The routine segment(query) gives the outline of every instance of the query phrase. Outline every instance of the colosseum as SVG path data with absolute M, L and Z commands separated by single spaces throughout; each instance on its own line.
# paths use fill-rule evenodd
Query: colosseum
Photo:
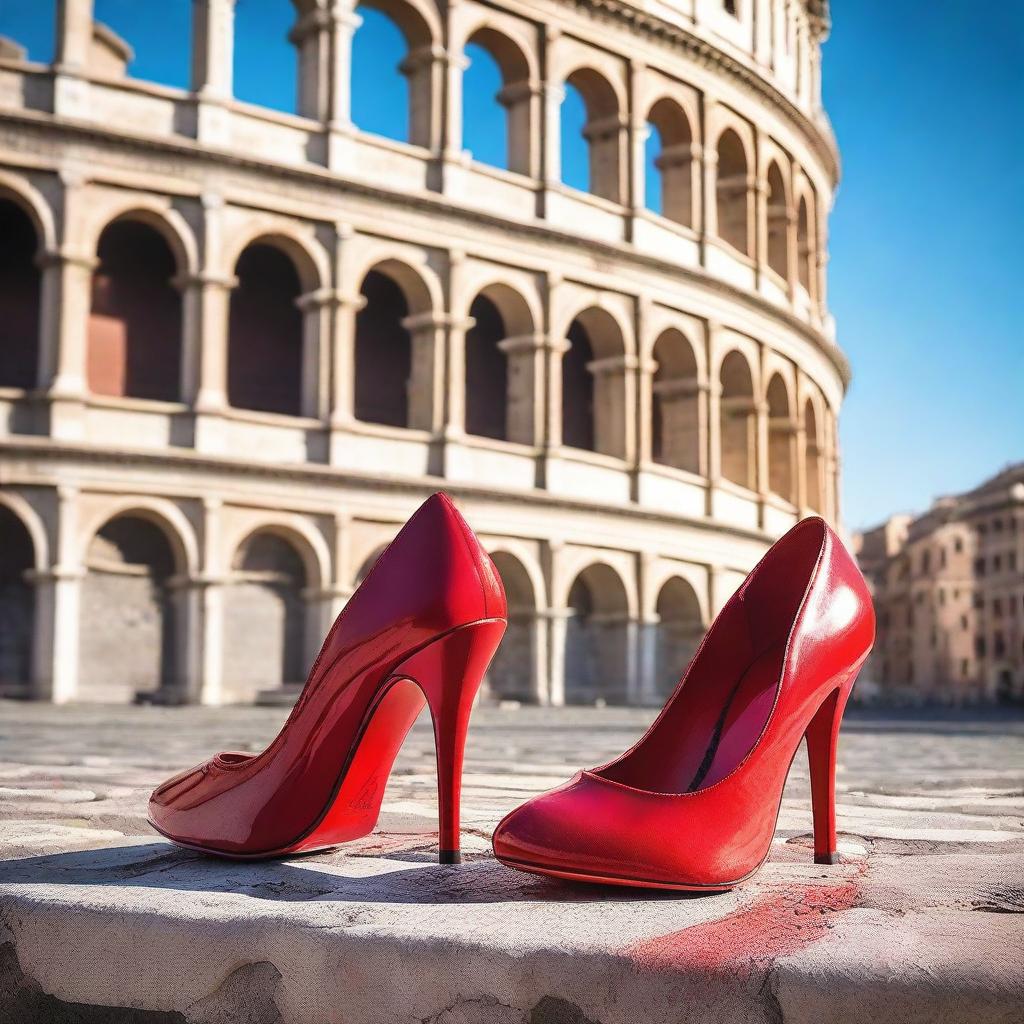
M 294 0 L 298 113 L 268 110 L 233 97 L 234 0 L 193 0 L 190 89 L 169 88 L 129 76 L 130 45 L 94 18 L 92 0 L 59 0 L 54 63 L 31 62 L 15 40 L 0 41 L 0 682 L 3 694 L 52 701 L 244 702 L 293 695 L 326 630 L 384 544 L 428 492 L 446 488 L 491 550 L 510 597 L 510 628 L 487 681 L 488 699 L 542 703 L 660 703 L 712 617 L 771 541 L 806 513 L 839 521 L 837 415 L 850 375 L 826 308 L 826 223 L 838 174 L 837 150 L 820 98 L 820 45 L 829 28 L 826 0 L 448 0 L 370 0 L 403 33 L 409 118 L 404 142 L 373 135 L 353 124 L 350 69 L 361 14 L 344 0 Z M 488 51 L 502 73 L 493 130 L 505 133 L 506 166 L 486 166 L 463 147 L 463 82 L 468 45 Z M 569 93 L 582 97 L 589 189 L 566 185 L 560 117 Z

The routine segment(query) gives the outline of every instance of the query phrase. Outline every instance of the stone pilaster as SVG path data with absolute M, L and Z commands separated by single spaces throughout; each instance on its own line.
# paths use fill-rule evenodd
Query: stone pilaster
M 196 98 L 196 138 L 203 143 L 225 144 L 230 141 L 229 113 L 225 105 L 232 97 L 233 89 L 234 17 L 235 0 L 193 0 L 191 86 Z

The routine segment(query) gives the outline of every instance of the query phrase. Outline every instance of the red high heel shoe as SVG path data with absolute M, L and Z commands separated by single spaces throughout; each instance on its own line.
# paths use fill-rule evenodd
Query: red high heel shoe
M 481 679 L 506 627 L 506 600 L 498 574 L 475 536 L 445 494 L 435 494 L 420 507 L 376 562 L 331 629 L 290 717 L 274 741 L 261 754 L 226 752 L 165 782 L 150 796 L 149 821 L 157 831 L 180 845 L 233 858 L 273 857 L 325 848 L 368 834 L 375 827 L 385 786 L 399 748 L 425 703 L 429 705 L 433 721 L 437 760 L 441 863 L 459 861 L 459 812 L 463 751 L 472 704 Z
M 731 888 L 752 875 L 767 858 L 774 834 L 784 783 L 801 738 L 807 736 L 813 801 L 815 862 L 837 863 L 834 808 L 835 752 L 841 717 L 857 673 L 873 643 L 874 615 L 866 584 L 849 554 L 823 520 L 813 517 L 796 525 L 770 549 L 718 616 L 672 696 L 644 737 L 621 757 L 524 804 L 503 819 L 492 838 L 496 857 L 508 866 L 531 872 L 599 883 L 695 890 Z

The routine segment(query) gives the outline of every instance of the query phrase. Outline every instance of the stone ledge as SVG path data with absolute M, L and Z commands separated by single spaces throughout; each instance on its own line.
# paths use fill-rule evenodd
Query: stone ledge
M 217 732 L 261 743 L 281 715 L 272 710 L 60 709 L 8 705 L 14 728 L 4 718 L 0 787 L 12 791 L 0 804 L 0 1022 L 167 1024 L 587 1024 L 955 1022 L 1006 1024 L 1024 1019 L 1024 835 L 1020 727 L 985 726 L 977 735 L 946 736 L 927 726 L 895 734 L 854 719 L 841 747 L 841 865 L 830 868 L 811 863 L 805 771 L 797 758 L 770 861 L 753 882 L 725 895 L 679 895 L 576 885 L 514 873 L 491 859 L 486 835 L 503 810 L 565 774 L 555 760 L 599 761 L 643 721 L 634 711 L 483 710 L 476 716 L 466 791 L 465 864 L 441 868 L 433 862 L 428 733 L 417 725 L 388 793 L 381 832 L 339 851 L 283 862 L 233 864 L 206 858 L 147 835 L 141 819 L 146 791 L 171 761 L 184 763 Z

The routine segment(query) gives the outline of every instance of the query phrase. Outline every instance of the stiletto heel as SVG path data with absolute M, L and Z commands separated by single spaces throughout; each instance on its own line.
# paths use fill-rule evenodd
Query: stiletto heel
M 524 804 L 504 817 L 492 840 L 497 859 L 520 870 L 597 883 L 690 890 L 725 890 L 749 878 L 768 858 L 785 782 L 802 737 L 807 736 L 811 770 L 816 860 L 831 863 L 836 859 L 834 793 L 836 740 L 844 707 L 857 672 L 874 642 L 874 615 L 867 585 L 848 552 L 822 518 L 812 517 L 797 524 L 771 548 L 719 613 L 666 706 L 641 740 L 620 757 Z
M 441 859 L 455 860 L 458 852 L 458 811 L 463 751 L 471 706 L 480 682 L 505 628 L 507 606 L 499 575 L 473 533 L 446 496 L 437 493 L 423 504 L 379 558 L 332 626 L 291 715 L 274 741 L 260 754 L 226 752 L 163 783 L 150 797 L 149 820 L 157 831 L 180 845 L 232 858 L 265 858 L 322 849 L 366 835 L 375 828 L 388 776 L 402 743 L 426 703 L 433 715 L 438 765 Z
M 814 843 L 814 859 L 816 864 L 837 864 L 840 860 L 837 850 L 835 812 L 835 775 L 837 748 L 841 721 L 852 686 L 852 680 L 850 685 L 836 689 L 825 699 L 812 719 L 805 733 L 808 757 L 812 804 Z
M 499 644 L 505 628 L 505 620 L 493 619 L 467 625 L 456 629 L 423 648 L 396 670 L 393 677 L 411 679 L 424 692 L 432 717 L 436 752 L 439 824 L 439 864 L 455 864 L 460 862 L 460 806 L 463 757 L 470 716 L 476 695 L 488 665 Z

